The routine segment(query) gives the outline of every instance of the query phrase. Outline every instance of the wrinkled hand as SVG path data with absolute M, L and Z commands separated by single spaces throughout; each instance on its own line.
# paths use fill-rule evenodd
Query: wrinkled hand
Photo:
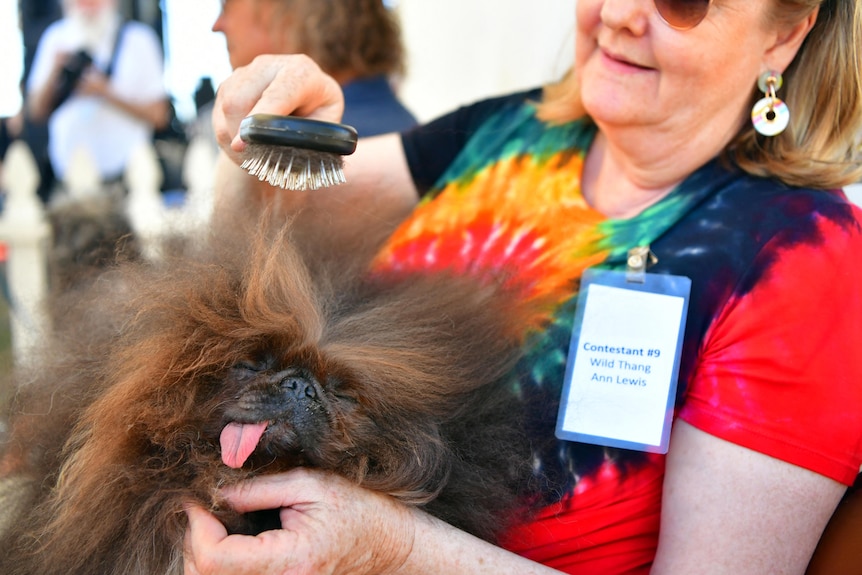
M 237 163 L 239 154 L 245 146 L 239 137 L 239 125 L 243 118 L 254 113 L 263 113 L 283 115 L 295 115 L 329 121 L 340 121 L 343 111 L 343 96 L 339 85 L 334 79 L 327 75 L 309 58 L 303 55 L 263 55 L 256 58 L 248 65 L 237 69 L 220 85 L 213 111 L 213 126 L 219 146 Z
M 185 575 L 352 574 L 391 574 L 405 562 L 412 549 L 415 528 L 413 511 L 390 497 L 361 488 L 338 476 L 310 470 L 298 469 L 285 474 L 259 477 L 226 490 L 223 494 L 230 505 L 240 512 L 280 508 L 282 529 L 264 532 L 257 536 L 228 535 L 223 525 L 209 512 L 195 505 L 187 506 L 189 525 L 185 541 Z

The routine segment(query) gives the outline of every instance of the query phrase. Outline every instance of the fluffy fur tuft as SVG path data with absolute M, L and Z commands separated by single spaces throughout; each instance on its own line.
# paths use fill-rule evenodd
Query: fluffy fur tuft
M 8 415 L 8 433 L 0 459 L 0 475 L 7 487 L 1 502 L 19 501 L 0 545 L 0 572 L 7 575 L 54 574 L 147 575 L 182 572 L 183 503 L 194 500 L 215 510 L 233 531 L 253 532 L 263 527 L 221 505 L 217 488 L 259 474 L 276 473 L 299 465 L 327 469 L 416 506 L 491 541 L 521 510 L 520 494 L 530 473 L 530 452 L 519 427 L 519 398 L 505 376 L 517 362 L 527 310 L 515 291 L 503 288 L 503 279 L 490 283 L 440 275 L 368 273 L 366 264 L 377 242 L 366 242 L 363 253 L 297 236 L 292 227 L 263 222 L 235 222 L 235 232 L 215 234 L 192 251 L 157 263 L 127 262 L 105 272 L 86 289 L 62 294 L 54 308 L 63 311 L 42 350 L 18 371 L 18 391 Z M 258 419 L 270 422 L 253 453 L 237 469 L 225 465 L 219 436 L 230 422 L 250 423 Z

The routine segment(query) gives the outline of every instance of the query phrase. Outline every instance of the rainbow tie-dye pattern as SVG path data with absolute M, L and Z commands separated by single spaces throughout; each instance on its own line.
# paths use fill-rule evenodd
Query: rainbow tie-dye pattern
M 397 231 L 377 262 L 381 268 L 420 273 L 448 269 L 478 277 L 508 278 L 530 298 L 548 298 L 552 305 L 526 327 L 525 355 L 511 375 L 512 386 L 525 405 L 542 510 L 534 519 L 513 530 L 503 546 L 542 563 L 570 573 L 648 573 L 658 542 L 665 456 L 557 440 L 554 433 L 580 275 L 591 264 L 622 270 L 630 247 L 650 245 L 660 260 L 650 271 L 688 276 L 693 282 L 677 397 L 678 417 L 710 434 L 852 484 L 859 465 L 859 378 L 862 362 L 854 359 L 862 301 L 858 292 L 862 271 L 852 261 L 862 249 L 862 217 L 836 192 L 799 188 L 742 173 L 718 158 L 704 165 L 653 206 L 629 220 L 608 219 L 588 206 L 579 190 L 584 161 L 597 129 L 587 120 L 551 127 L 535 119 L 535 108 L 523 98 L 541 96 L 536 92 L 476 104 L 404 136 L 409 166 L 419 168 L 417 183 L 436 179 L 440 165 L 450 165 L 414 213 Z M 453 164 L 449 150 L 461 150 Z
M 610 266 L 619 264 L 630 247 L 648 244 L 682 216 L 701 197 L 679 189 L 637 217 L 629 220 L 610 220 L 589 206 L 581 193 L 580 183 L 586 151 L 595 134 L 595 127 L 587 120 L 552 127 L 536 119 L 532 104 L 507 110 L 484 124 L 434 190 L 395 233 L 378 260 L 378 265 L 391 269 L 410 271 L 452 270 L 481 277 L 487 274 L 516 274 L 514 280 L 526 290 L 525 297 L 549 297 L 561 305 L 574 296 L 579 277 L 586 267 L 605 263 Z
M 482 277 L 506 277 L 529 298 L 543 298 L 537 316 L 527 326 L 525 355 L 512 377 L 513 389 L 529 404 L 535 437 L 537 474 L 546 475 L 545 466 L 554 458 L 551 469 L 574 469 L 576 460 L 594 468 L 606 455 L 606 449 L 553 440 L 553 427 L 561 391 L 580 275 L 590 265 L 624 269 L 627 252 L 631 247 L 650 244 L 700 201 L 711 187 L 698 182 L 697 174 L 641 214 L 629 220 L 609 219 L 589 206 L 582 195 L 580 183 L 586 154 L 597 130 L 588 119 L 552 127 L 536 118 L 533 104 L 503 109 L 483 124 L 436 186 L 391 238 L 376 262 L 381 269 L 422 273 L 446 270 Z M 581 473 L 567 471 L 563 479 L 553 470 L 554 482 L 570 493 Z

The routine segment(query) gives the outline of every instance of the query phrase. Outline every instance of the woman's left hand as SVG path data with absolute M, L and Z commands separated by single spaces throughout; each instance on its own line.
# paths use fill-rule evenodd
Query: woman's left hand
M 270 574 L 383 574 L 396 571 L 411 553 L 415 530 L 413 511 L 390 497 L 359 487 L 345 479 L 334 475 L 305 469 L 298 469 L 284 474 L 259 477 L 224 491 L 226 502 L 241 513 L 269 509 L 280 509 L 282 529 L 263 532 L 256 536 L 230 535 L 216 517 L 197 505 L 187 506 L 189 525 L 185 541 L 184 573 L 188 575 L 243 574 L 265 575 Z

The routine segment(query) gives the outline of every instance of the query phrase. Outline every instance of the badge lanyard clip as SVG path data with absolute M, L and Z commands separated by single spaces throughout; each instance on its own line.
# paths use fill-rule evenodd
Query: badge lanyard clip
M 649 246 L 639 246 L 630 249 L 628 252 L 626 278 L 628 282 L 644 283 L 646 278 L 646 268 L 650 265 L 656 264 L 658 260 L 651 250 Z

